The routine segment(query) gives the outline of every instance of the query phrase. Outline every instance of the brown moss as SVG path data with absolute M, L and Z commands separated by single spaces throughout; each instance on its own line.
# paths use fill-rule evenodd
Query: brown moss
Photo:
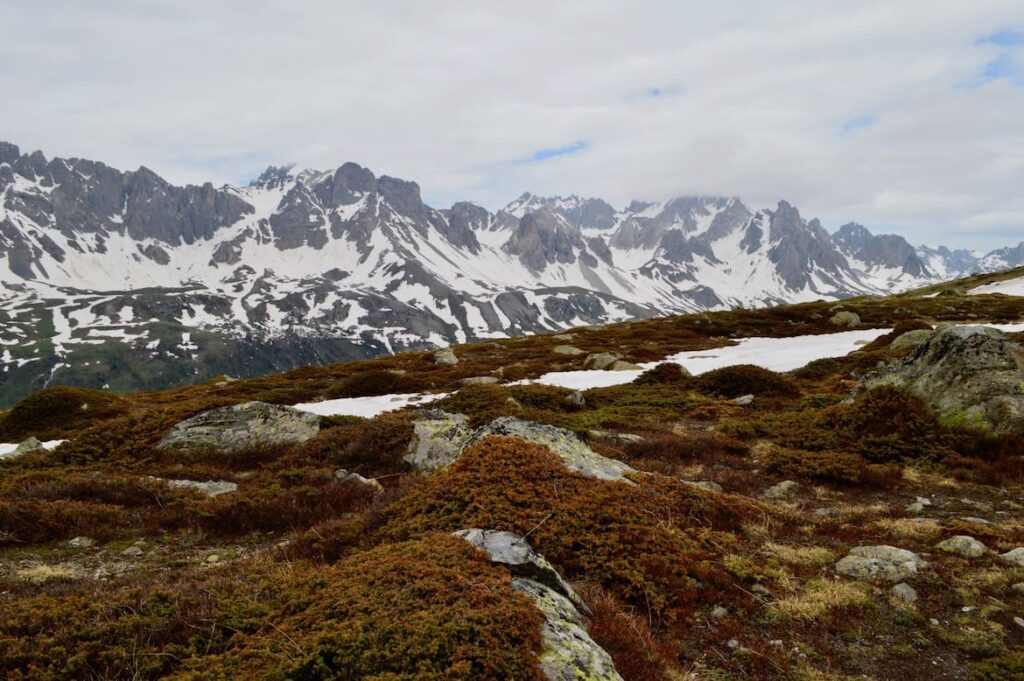
M 768 472 L 788 476 L 802 477 L 845 485 L 864 484 L 873 486 L 892 487 L 900 482 L 900 467 L 896 465 L 869 464 L 863 457 L 852 453 L 831 451 L 820 451 L 816 452 L 775 447 L 768 450 L 763 458 L 764 470 Z

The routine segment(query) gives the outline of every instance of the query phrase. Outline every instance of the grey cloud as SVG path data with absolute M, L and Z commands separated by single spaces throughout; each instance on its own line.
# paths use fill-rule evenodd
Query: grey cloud
M 436 200 L 472 199 L 493 208 L 524 192 L 600 195 L 616 203 L 686 193 L 739 194 L 757 206 L 785 198 L 834 227 L 853 218 L 873 228 L 902 230 L 910 239 L 983 248 L 1002 244 L 1015 229 L 1024 237 L 1024 116 L 1024 89 L 1011 78 L 980 82 L 986 64 L 1006 52 L 1020 57 L 1024 46 L 978 42 L 978 38 L 1024 25 L 1024 6 L 1016 0 L 870 2 L 714 3 L 595 1 L 562 3 L 358 2 L 5 2 L 0 10 L 5 39 L 0 46 L 0 87 L 6 96 L 0 115 L 0 137 L 55 155 L 90 157 L 129 169 L 144 164 L 175 181 L 235 182 L 274 161 L 327 168 L 351 159 L 381 172 L 414 179 Z M 521 164 L 538 150 L 561 148 L 581 140 L 589 145 L 580 152 Z M 864 116 L 878 117 L 874 124 L 844 131 L 846 122 Z

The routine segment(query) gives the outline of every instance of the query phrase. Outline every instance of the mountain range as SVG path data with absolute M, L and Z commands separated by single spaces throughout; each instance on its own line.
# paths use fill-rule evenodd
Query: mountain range
M 832 233 L 783 200 L 772 208 L 754 209 L 737 197 L 690 196 L 617 208 L 598 198 L 521 196 L 497 213 L 464 201 L 440 210 L 424 204 L 417 183 L 377 174 L 352 162 L 328 172 L 272 166 L 245 187 L 175 186 L 145 167 L 127 173 L 95 161 L 22 154 L 14 144 L 0 143 L 0 404 L 9 404 L 33 389 L 56 383 L 125 390 L 158 388 L 222 375 L 255 375 L 312 364 L 368 357 L 397 351 L 675 313 L 889 293 L 977 271 L 990 271 L 1024 264 L 1024 244 L 987 253 L 914 246 L 898 235 L 877 235 L 853 222 Z

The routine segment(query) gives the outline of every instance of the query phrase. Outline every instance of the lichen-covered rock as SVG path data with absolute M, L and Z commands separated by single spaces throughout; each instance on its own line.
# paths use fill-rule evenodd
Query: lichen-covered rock
M 629 371 L 640 370 L 644 369 L 640 365 L 623 360 L 617 360 L 607 369 L 613 371 Z
M 936 545 L 936 548 L 945 552 L 971 558 L 983 556 L 987 551 L 985 544 L 970 536 L 966 535 L 958 535 L 943 541 Z
M 1003 561 L 1015 566 L 1024 567 L 1024 547 L 1018 547 L 1000 555 L 1000 557 Z
M 847 311 L 839 311 L 829 319 L 829 323 L 835 326 L 846 328 L 851 328 L 860 325 L 861 321 L 859 317 L 855 312 Z
M 543 650 L 540 655 L 541 666 L 547 677 L 553 681 L 623 681 L 610 656 L 589 635 L 579 614 L 568 599 L 547 586 L 528 579 L 516 578 L 513 582 L 513 589 L 531 598 L 545 619 L 542 629 Z
M 460 379 L 459 382 L 462 385 L 493 385 L 499 383 L 500 379 L 494 376 L 474 376 Z
M 838 561 L 835 567 L 837 573 L 842 575 L 860 579 L 892 581 L 900 581 L 917 574 L 919 570 L 926 568 L 928 564 L 914 552 L 887 545 L 853 547 L 847 556 Z
M 97 541 L 87 536 L 77 536 L 68 541 L 68 546 L 71 548 L 81 549 L 94 547 Z
M 464 446 L 473 434 L 466 416 L 461 414 L 452 414 L 436 409 L 423 411 L 421 417 L 414 422 L 414 433 L 409 445 L 409 451 L 403 459 L 419 470 L 425 472 L 430 472 L 447 467 L 457 458 Z
M 588 477 L 609 481 L 618 481 L 634 484 L 624 475 L 634 470 L 625 463 L 601 455 L 595 452 L 572 431 L 550 425 L 509 417 L 500 417 L 479 430 L 466 442 L 465 448 L 482 438 L 492 435 L 515 437 L 546 446 L 561 459 L 566 468 Z
M 553 352 L 557 354 L 572 356 L 576 356 L 585 354 L 585 351 L 570 345 L 559 345 L 554 347 Z
M 799 489 L 799 484 L 791 480 L 784 480 L 768 488 L 765 492 L 765 496 L 769 498 L 778 499 L 784 498 L 795 494 Z
M 940 325 L 909 355 L 866 377 L 858 387 L 858 391 L 881 385 L 892 385 L 905 388 L 918 395 L 934 408 L 943 422 L 1002 432 L 1019 431 L 1024 425 L 1024 348 L 1004 333 L 991 327 Z
M 930 329 L 915 329 L 904 333 L 893 340 L 890 344 L 891 349 L 898 349 L 916 346 L 926 341 L 933 331 Z
M 375 479 L 369 479 L 357 473 L 351 472 L 344 469 L 339 469 L 334 472 L 334 477 L 343 482 L 355 482 L 359 484 L 369 486 L 377 492 L 384 492 L 383 485 Z
M 453 533 L 487 554 L 491 562 L 506 566 L 513 575 L 534 581 L 554 590 L 571 601 L 576 608 L 586 613 L 586 607 L 569 585 L 549 562 L 523 539 L 511 532 L 474 528 L 457 531 Z
M 185 479 L 168 479 L 152 478 L 158 480 L 173 488 L 186 489 L 193 489 L 209 497 L 213 497 L 236 492 L 238 488 L 237 483 L 222 480 L 200 481 Z
M 621 357 L 610 353 L 594 353 L 589 355 L 584 361 L 584 368 L 594 370 L 604 370 L 609 368 L 617 362 Z
M 452 533 L 487 554 L 490 562 L 505 566 L 513 576 L 513 589 L 529 597 L 544 616 L 542 631 L 543 649 L 540 656 L 541 666 L 546 676 L 553 681 L 622 681 L 611 658 L 586 632 L 581 613 L 589 614 L 589 610 L 551 564 L 522 538 L 511 532 L 472 528 Z
M 893 587 L 891 590 L 893 597 L 902 602 L 910 604 L 916 602 L 918 599 L 918 595 L 915 589 L 905 582 L 901 582 Z
M 40 440 L 33 436 L 31 436 L 20 443 L 10 455 L 12 458 L 36 451 L 45 449 L 44 445 Z
M 459 364 L 459 360 L 454 351 L 451 347 L 447 347 L 438 350 L 433 353 L 434 364 L 451 366 Z
M 158 444 L 160 448 L 185 450 L 206 449 L 227 452 L 231 452 L 246 448 L 268 445 L 297 444 L 317 436 L 320 427 L 318 416 L 289 407 L 255 401 L 232 406 L 209 410 L 177 424 L 170 431 Z

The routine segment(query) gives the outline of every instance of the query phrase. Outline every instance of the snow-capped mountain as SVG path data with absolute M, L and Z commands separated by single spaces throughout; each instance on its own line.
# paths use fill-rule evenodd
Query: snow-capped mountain
M 50 382 L 139 389 L 227 374 L 244 375 L 402 350 L 669 313 L 888 292 L 933 281 L 973 267 L 1021 260 L 1023 247 L 978 258 L 945 249 L 915 249 L 897 235 L 876 236 L 852 222 L 832 235 L 784 201 L 770 209 L 753 210 L 736 197 L 684 197 L 656 203 L 634 202 L 620 211 L 601 199 L 522 196 L 495 214 L 465 201 L 440 211 L 424 204 L 416 183 L 375 174 L 351 162 L 327 172 L 271 167 L 246 187 L 174 186 L 146 168 L 127 173 L 84 159 L 47 159 L 39 152 L 22 155 L 15 145 L 0 143 L 0 405 Z

